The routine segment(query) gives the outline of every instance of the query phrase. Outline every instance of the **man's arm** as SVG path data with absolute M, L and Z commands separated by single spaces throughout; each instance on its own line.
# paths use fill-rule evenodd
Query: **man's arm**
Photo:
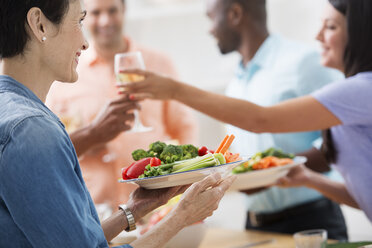
M 131 123 L 134 119 L 134 116 L 131 110 L 139 108 L 138 104 L 132 101 L 128 101 L 127 97 L 125 96 L 118 99 L 111 101 L 104 106 L 93 122 L 89 125 L 78 130 L 70 134 L 70 137 L 74 145 L 77 155 L 80 156 L 95 146 L 102 145 L 110 141 L 116 137 L 121 133 L 130 129 L 131 127 Z
M 313 148 L 304 152 L 296 154 L 296 155 L 301 156 L 305 156 L 307 159 L 305 166 L 314 171 L 320 173 L 329 172 L 331 169 L 324 155 L 321 151 L 314 147 Z

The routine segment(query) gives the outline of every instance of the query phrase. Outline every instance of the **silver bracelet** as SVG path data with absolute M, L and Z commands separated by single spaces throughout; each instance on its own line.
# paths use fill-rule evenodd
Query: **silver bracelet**
M 133 215 L 130 209 L 124 204 L 120 205 L 119 204 L 119 209 L 123 211 L 125 214 L 127 219 L 128 225 L 128 227 L 124 230 L 128 232 L 135 230 L 136 228 L 136 223 Z

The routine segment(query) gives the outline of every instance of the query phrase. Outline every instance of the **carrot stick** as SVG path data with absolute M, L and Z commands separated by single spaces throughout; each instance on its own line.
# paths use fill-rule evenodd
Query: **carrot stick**
M 235 138 L 234 134 L 233 136 L 232 134 L 227 140 L 225 144 L 219 152 L 220 153 L 224 154 L 229 148 L 230 147 L 232 143 Z
M 226 135 L 224 139 L 222 141 L 219 146 L 215 151 L 215 153 L 219 153 L 222 148 L 228 139 L 229 137 L 229 135 Z

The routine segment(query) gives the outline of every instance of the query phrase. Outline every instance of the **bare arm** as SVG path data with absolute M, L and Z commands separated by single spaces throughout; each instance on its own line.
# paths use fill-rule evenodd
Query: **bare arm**
M 329 179 L 321 174 L 315 172 L 309 169 L 304 166 L 300 166 L 291 170 L 289 174 L 285 177 L 279 180 L 278 186 L 285 187 L 298 187 L 305 186 L 312 189 L 316 190 L 328 198 L 332 200 L 341 204 L 345 204 L 355 208 L 359 209 L 359 205 L 355 200 L 350 194 L 343 183 L 336 182 Z
M 124 230 L 128 228 L 129 225 L 127 221 L 126 216 L 122 210 L 120 210 L 116 212 L 101 224 L 105 237 L 107 241 L 111 241 L 114 238 L 120 233 Z
M 332 200 L 341 204 L 345 204 L 355 208 L 360 208 L 358 204 L 350 194 L 343 183 L 335 182 L 320 174 L 317 174 L 317 175 L 316 179 L 315 177 L 313 183 L 308 185 L 308 187 L 316 190 Z
M 327 172 L 329 172 L 331 169 L 328 162 L 325 157 L 323 153 L 318 149 L 314 147 L 313 148 L 304 152 L 296 154 L 298 156 L 305 156 L 307 159 L 307 161 L 305 165 L 308 168 L 316 172 L 322 173 Z
M 183 220 L 177 216 L 172 215 L 168 214 L 164 219 L 146 233 L 139 239 L 131 243 L 131 246 L 135 248 L 149 248 L 162 247 L 174 236 L 184 227 L 180 224 Z
M 106 104 L 102 109 L 95 119 L 91 124 L 76 131 L 70 134 L 70 137 L 74 145 L 77 155 L 80 156 L 95 146 L 104 144 L 110 141 L 120 134 L 120 133 L 130 129 L 131 127 L 129 123 L 134 119 L 133 114 L 128 112 L 133 109 L 138 108 L 138 105 L 134 102 L 128 101 L 127 97 L 122 97 Z
M 135 220 L 140 220 L 144 216 L 153 210 L 167 203 L 168 200 L 177 195 L 184 192 L 189 186 L 183 186 L 181 187 L 176 187 L 163 189 L 153 190 L 148 190 L 141 188 L 136 189 L 130 196 L 127 206 L 131 211 L 133 215 Z M 102 228 L 105 234 L 106 240 L 110 241 L 129 226 L 125 215 L 123 211 L 119 210 L 106 220 L 102 222 Z
M 71 140 L 73 144 L 76 151 L 78 157 L 82 156 L 83 154 L 100 143 L 97 140 L 92 134 L 91 128 L 90 126 L 86 126 L 69 134 Z
M 235 179 L 235 177 L 231 177 L 220 183 L 220 177 L 215 177 L 216 175 L 209 177 L 198 183 L 194 184 L 186 191 L 178 205 L 160 222 L 158 224 L 139 239 L 130 244 L 135 248 L 148 248 L 161 247 L 182 229 L 187 226 L 203 220 L 207 217 L 212 215 L 213 211 L 216 210 L 221 199 L 226 191 Z
M 273 133 L 290 132 L 299 132 L 326 129 L 336 125 L 342 124 L 340 120 L 324 107 L 324 106 L 311 96 L 307 96 L 289 100 L 270 107 L 263 107 L 250 102 L 204 91 L 200 89 L 187 85 L 179 85 L 180 90 L 175 95 L 175 99 L 189 106 L 215 118 L 223 122 L 242 128 L 242 129 L 258 133 L 267 132 Z
M 289 100 L 273 106 L 267 107 L 263 107 L 247 101 L 233 98 L 205 91 L 195 87 L 161 76 L 152 73 L 134 70 L 133 73 L 144 75 L 145 81 L 124 85 L 126 91 L 134 96 L 134 98 L 139 100 L 144 98 L 165 99 L 173 99 L 185 104 L 218 120 L 256 133 L 267 132 L 275 133 L 282 132 L 299 132 L 325 129 L 342 124 L 341 121 L 313 97 L 307 96 Z
M 225 192 L 231 185 L 236 177 L 230 177 L 222 181 L 220 174 L 214 174 L 207 177 L 201 181 L 192 185 L 187 189 L 188 186 L 169 188 L 171 189 L 147 190 L 140 188 L 133 192 L 127 205 L 134 215 L 135 220 L 139 220 L 145 215 L 160 206 L 164 204 L 171 198 L 187 190 L 182 197 L 176 208 L 171 211 L 166 218 L 140 238 L 131 244 L 134 247 L 148 248 L 161 247 L 182 229 L 187 226 L 202 220 L 211 215 L 218 205 Z M 128 227 L 128 223 L 123 211 L 119 211 L 101 224 L 107 241 L 110 241 L 122 231 Z

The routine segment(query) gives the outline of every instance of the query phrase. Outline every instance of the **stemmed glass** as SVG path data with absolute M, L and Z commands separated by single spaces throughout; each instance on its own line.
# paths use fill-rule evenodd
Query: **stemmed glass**
M 123 73 L 122 70 L 140 69 L 145 70 L 145 65 L 142 56 L 141 52 L 131 52 L 129 53 L 121 53 L 115 55 L 115 68 L 116 80 L 118 85 L 124 85 L 127 83 L 132 83 L 144 80 L 143 76 L 138 75 L 130 73 Z M 144 126 L 139 118 L 139 114 L 138 110 L 134 110 L 134 114 L 135 118 L 133 128 L 127 132 L 148 132 L 153 130 L 153 128 Z

